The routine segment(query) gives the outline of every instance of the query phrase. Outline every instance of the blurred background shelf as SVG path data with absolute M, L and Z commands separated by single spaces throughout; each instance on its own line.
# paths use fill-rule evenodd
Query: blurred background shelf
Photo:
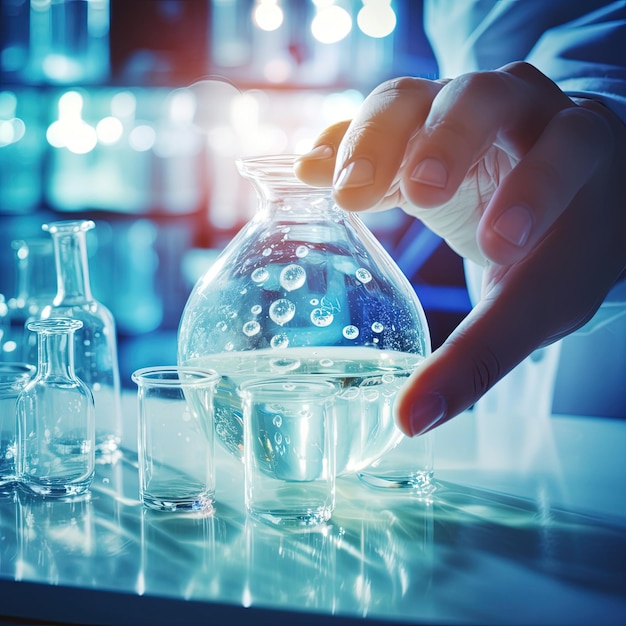
M 137 367 L 176 360 L 176 334 L 182 309 L 194 283 L 234 234 L 251 218 L 255 205 L 250 187 L 237 174 L 234 159 L 247 155 L 306 151 L 319 131 L 329 124 L 350 117 L 370 90 L 386 79 L 406 74 L 436 78 L 436 64 L 422 29 L 421 0 L 143 0 L 0 0 L 0 291 L 7 301 L 16 293 L 16 262 L 11 240 L 42 236 L 41 223 L 57 219 L 93 218 L 97 226 L 88 239 L 94 295 L 114 312 L 118 328 L 122 382 L 130 387 L 130 372 Z M 368 215 L 364 219 L 414 284 L 428 315 L 434 346 L 438 346 L 469 309 L 461 261 L 442 241 L 400 210 Z

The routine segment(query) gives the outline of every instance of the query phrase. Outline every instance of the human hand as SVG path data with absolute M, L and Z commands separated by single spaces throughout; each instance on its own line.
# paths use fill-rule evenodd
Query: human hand
M 409 435 L 422 434 L 465 410 L 530 353 L 576 330 L 592 317 L 626 265 L 626 127 L 607 107 L 589 100 L 573 101 L 542 73 L 526 63 L 514 63 L 497 71 L 468 74 L 447 82 L 407 78 L 386 82 L 371 93 L 352 122 L 333 125 L 318 137 L 313 151 L 298 160 L 295 174 L 312 185 L 333 185 L 335 201 L 347 211 L 400 207 L 418 217 L 462 255 L 484 265 L 482 299 L 445 342 L 415 371 L 396 402 L 398 426 Z

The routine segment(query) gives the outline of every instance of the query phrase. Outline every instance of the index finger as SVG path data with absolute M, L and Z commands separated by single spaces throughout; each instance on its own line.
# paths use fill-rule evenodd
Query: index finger
M 377 205 L 385 196 L 397 177 L 409 140 L 421 126 L 428 113 L 433 97 L 443 87 L 441 83 L 419 78 L 404 77 L 384 82 L 367 97 L 355 117 L 346 127 L 339 125 L 324 133 L 323 138 L 316 141 L 316 149 L 312 159 L 306 155 L 299 160 L 296 172 L 306 181 L 327 181 L 329 162 L 312 164 L 321 153 L 321 146 L 326 145 L 335 151 L 333 182 L 335 187 L 334 196 L 338 204 L 347 210 L 364 210 Z

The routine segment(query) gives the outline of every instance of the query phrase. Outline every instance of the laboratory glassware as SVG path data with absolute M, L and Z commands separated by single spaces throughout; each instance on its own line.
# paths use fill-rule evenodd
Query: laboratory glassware
M 206 513 L 212 511 L 215 495 L 214 427 L 211 420 L 205 419 L 212 414 L 213 395 L 219 376 L 214 371 L 172 366 L 139 368 L 132 375 L 132 379 L 138 386 L 138 452 L 140 499 L 147 508 L 163 511 L 202 511 Z
M 11 491 L 16 481 L 17 474 L 16 465 L 16 403 L 18 395 L 29 381 L 35 372 L 35 367 L 29 364 L 17 362 L 13 363 L 0 363 L 0 495 Z
M 52 222 L 43 225 L 43 229 L 51 234 L 54 246 L 55 264 L 57 276 L 57 291 L 52 303 L 41 310 L 38 318 L 45 319 L 60 317 L 68 317 L 82 322 L 82 327 L 76 331 L 75 369 L 77 376 L 89 386 L 94 396 L 96 416 L 96 448 L 99 462 L 109 462 L 115 459 L 121 439 L 122 427 L 120 379 L 118 364 L 116 331 L 114 317 L 107 307 L 95 299 L 91 291 L 87 247 L 86 233 L 96 226 L 92 220 L 66 220 Z
M 74 369 L 74 334 L 83 326 L 81 321 L 68 318 L 52 318 L 28 323 L 28 329 L 38 334 L 38 362 L 36 375 L 19 394 L 17 401 L 17 472 L 19 485 L 31 493 L 44 496 L 65 496 L 81 494 L 88 490 L 93 479 L 95 464 L 95 422 L 94 399 L 89 387 L 76 376 Z
M 235 455 L 243 456 L 243 417 L 239 388 L 242 383 L 258 378 L 308 375 L 334 381 L 340 387 L 336 397 L 337 425 L 337 474 L 354 472 L 373 463 L 400 440 L 400 432 L 394 424 L 393 405 L 397 391 L 430 352 L 430 339 L 425 315 L 416 293 L 402 272 L 357 215 L 343 211 L 333 202 L 329 188 L 313 188 L 299 181 L 293 173 L 294 155 L 282 155 L 238 160 L 239 172 L 254 185 L 259 200 L 256 214 L 231 242 L 195 286 L 185 306 L 179 327 L 178 358 L 180 365 L 214 368 L 222 377 L 215 396 L 215 426 L 218 440 Z

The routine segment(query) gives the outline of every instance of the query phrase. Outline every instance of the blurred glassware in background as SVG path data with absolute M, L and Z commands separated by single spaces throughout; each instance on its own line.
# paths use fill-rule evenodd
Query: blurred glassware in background
M 55 318 L 29 322 L 28 330 L 37 333 L 38 347 L 37 373 L 19 394 L 17 401 L 17 470 L 19 485 L 32 493 L 44 496 L 62 496 L 77 495 L 87 492 L 92 481 L 95 469 L 95 442 L 94 397 L 88 386 L 75 375 L 74 365 L 75 343 L 73 334 L 83 326 L 80 320 L 68 318 Z
M 57 277 L 57 291 L 52 303 L 44 307 L 37 316 L 43 320 L 60 317 L 68 317 L 83 323 L 76 333 L 75 366 L 76 375 L 89 386 L 94 396 L 96 416 L 96 449 L 100 462 L 114 462 L 122 434 L 121 396 L 117 352 L 117 340 L 114 318 L 108 309 L 94 298 L 91 291 L 86 242 L 86 232 L 96 227 L 92 220 L 69 220 L 52 222 L 43 225 L 43 229 L 51 234 L 54 246 L 55 262 Z
M 49 237 L 18 239 L 11 242 L 16 272 L 16 293 L 7 303 L 7 327 L 1 341 L 0 360 L 13 361 L 24 361 L 36 365 L 36 338 L 26 330 L 25 325 L 29 319 L 37 318 L 43 307 L 51 303 L 56 292 L 56 275 L 54 264 L 53 244 Z
M 179 364 L 216 369 L 222 376 L 215 398 L 215 420 L 217 437 L 235 456 L 243 454 L 242 410 L 237 388 L 245 381 L 258 378 L 306 374 L 336 381 L 340 389 L 337 398 L 337 474 L 359 470 L 384 454 L 400 436 L 391 411 L 397 390 L 430 351 L 430 338 L 425 316 L 415 291 L 388 254 L 355 214 L 344 212 L 333 203 L 329 189 L 315 189 L 298 181 L 293 173 L 294 155 L 283 155 L 240 160 L 240 173 L 252 183 L 258 194 L 260 205 L 254 218 L 244 227 L 200 280 L 189 297 L 179 325 Z
M 9 90 L 0 90 L 0 212 L 11 215 L 34 211 L 41 201 L 43 172 L 42 166 L 45 144 L 42 140 L 45 99 L 34 89 L 19 87 Z
M 64 84 L 80 82 L 91 83 L 102 81 L 109 76 L 109 0 L 30 0 L 4 0 L 0 5 L 5 37 L 0 64 L 3 74 L 26 83 L 47 83 Z
M 5 495 L 12 492 L 17 480 L 16 455 L 16 429 L 17 425 L 16 406 L 17 397 L 35 373 L 35 367 L 29 364 L 13 362 L 15 363 L 0 363 L 0 495 Z

